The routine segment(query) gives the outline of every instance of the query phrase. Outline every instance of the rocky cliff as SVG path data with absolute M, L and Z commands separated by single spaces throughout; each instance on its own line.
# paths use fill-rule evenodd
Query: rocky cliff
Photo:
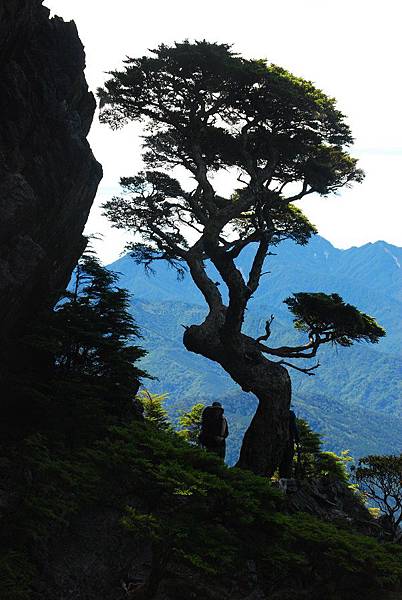
M 66 23 L 57 16 L 49 20 L 49 10 L 42 6 L 42 0 L 3 0 L 0 4 L 0 295 L 0 341 L 17 335 L 39 310 L 54 303 L 59 292 L 67 283 L 76 260 L 85 247 L 86 241 L 82 234 L 102 173 L 101 167 L 94 157 L 86 139 L 95 109 L 95 99 L 88 89 L 84 75 L 85 56 L 74 22 Z

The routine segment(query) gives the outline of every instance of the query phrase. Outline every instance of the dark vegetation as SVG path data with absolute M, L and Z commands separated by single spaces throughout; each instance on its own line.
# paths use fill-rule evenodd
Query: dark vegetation
M 361 340 L 375 343 L 386 334 L 373 318 L 347 303 L 337 294 L 299 292 L 285 300 L 295 319 L 295 326 L 306 335 L 301 344 L 272 346 L 270 340 L 273 317 L 266 314 L 265 333 L 251 337 L 242 331 L 247 304 L 258 289 L 271 248 L 288 238 L 304 246 L 317 231 L 294 203 L 312 193 L 324 197 L 363 179 L 363 174 L 347 150 L 353 139 L 349 128 L 335 101 L 309 82 L 263 60 L 247 60 L 233 52 L 228 45 L 186 41 L 172 46 L 161 45 L 148 56 L 126 59 L 124 70 L 111 72 L 112 77 L 99 92 L 101 103 L 101 120 L 116 129 L 129 121 L 141 121 L 146 128 L 144 161 L 147 169 L 135 176 L 121 178 L 123 195 L 105 203 L 105 212 L 115 226 L 141 234 L 142 241 L 131 244 L 132 257 L 150 269 L 155 261 L 166 260 L 181 276 L 187 268 L 208 307 L 208 314 L 201 324 L 186 327 L 183 339 L 186 348 L 219 364 L 244 391 L 253 393 L 258 399 L 257 410 L 244 436 L 238 464 L 259 474 L 272 474 L 282 459 L 288 436 L 288 413 L 291 391 L 287 366 L 311 375 L 318 365 L 297 367 L 293 360 L 314 358 L 322 344 L 346 346 Z M 224 198 L 218 192 L 212 176 L 230 171 L 236 178 L 232 194 Z M 242 275 L 235 261 L 246 248 L 252 253 L 252 259 L 247 275 Z M 206 271 L 206 260 L 214 265 L 227 289 L 228 299 L 224 299 L 219 285 Z M 184 168 L 192 183 L 189 191 L 171 174 L 175 167 Z
M 139 378 L 147 375 L 133 363 L 145 355 L 145 351 L 130 342 L 131 337 L 138 337 L 138 330 L 133 318 L 128 311 L 129 296 L 126 290 L 115 287 L 117 276 L 101 266 L 94 257 L 87 255 L 79 262 L 74 275 L 73 291 L 67 291 L 53 312 L 44 313 L 12 350 L 16 354 L 15 368 L 3 385 L 11 387 L 12 391 L 6 399 L 2 423 L 2 439 L 18 438 L 45 428 L 51 433 L 53 429 L 57 439 L 72 446 L 76 446 L 95 438 L 110 425 L 125 419 L 132 411 L 132 400 L 139 388 Z
M 163 408 L 163 396 L 140 392 L 145 422 L 137 404 L 132 405 L 139 377 L 146 375 L 134 365 L 143 352 L 131 340 L 139 334 L 127 310 L 127 293 L 114 287 L 115 277 L 89 256 L 77 268 L 74 288 L 25 341 L 30 350 L 49 356 L 47 375 L 52 374 L 46 385 L 31 372 L 31 390 L 24 386 L 32 411 L 41 409 L 43 418 L 16 440 L 16 429 L 10 429 L 7 447 L 3 444 L 1 470 L 2 522 L 7 524 L 1 534 L 0 583 L 4 600 L 50 599 L 64 593 L 65 580 L 71 577 L 93 594 L 100 590 L 95 560 L 93 578 L 64 566 L 58 579 L 53 554 L 59 537 L 76 536 L 82 515 L 114 513 L 116 523 L 113 535 L 119 549 L 110 557 L 108 597 L 122 599 L 121 582 L 133 574 L 132 558 L 148 549 L 152 558 L 142 575 L 145 598 L 152 598 L 162 587 L 171 599 L 187 598 L 190 577 L 193 598 L 244 597 L 256 585 L 270 598 L 369 598 L 397 586 L 402 574 L 400 547 L 360 535 L 348 525 L 337 527 L 307 514 L 294 515 L 288 511 L 283 497 L 268 480 L 239 469 L 228 469 L 218 458 L 194 447 L 201 406 L 182 415 L 179 434 L 175 433 Z M 321 451 L 319 438 L 305 423 L 301 423 L 303 477 L 333 477 L 347 483 L 342 459 Z M 250 560 L 256 574 L 250 579 Z
M 217 598 L 217 590 L 229 590 L 232 598 L 241 598 L 248 593 L 247 565 L 250 560 L 256 563 L 259 585 L 270 598 L 302 598 L 321 599 L 376 598 L 398 583 L 402 575 L 400 547 L 358 535 L 349 528 L 340 528 L 305 514 L 292 515 L 284 512 L 283 499 L 266 478 L 257 477 L 246 471 L 227 468 L 214 456 L 190 447 L 176 435 L 157 430 L 152 424 L 134 422 L 130 425 L 111 428 L 106 437 L 75 452 L 55 448 L 43 434 L 36 434 L 27 439 L 17 461 L 29 474 L 29 481 L 23 480 L 22 500 L 14 514 L 7 514 L 9 538 L 2 540 L 2 590 L 4 599 L 51 598 L 62 590 L 52 587 L 40 596 L 35 588 L 40 580 L 41 563 L 45 559 L 52 567 L 52 557 L 46 554 L 50 541 L 69 525 L 74 533 L 74 520 L 84 510 L 99 511 L 120 510 L 122 531 L 126 527 L 137 543 L 141 540 L 152 547 L 152 562 L 145 579 L 148 590 L 146 597 L 152 598 L 161 582 L 175 600 L 189 593 L 188 578 L 191 573 L 194 598 Z M 115 579 L 127 577 L 127 573 L 115 573 Z M 117 582 L 113 597 L 119 598 Z

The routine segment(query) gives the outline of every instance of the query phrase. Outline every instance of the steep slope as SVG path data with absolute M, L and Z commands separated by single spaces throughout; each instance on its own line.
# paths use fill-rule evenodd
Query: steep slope
M 14 507 L 0 506 L 8 525 L 9 535 L 0 537 L 0 586 L 3 600 L 101 600 L 145 599 L 166 600 L 258 600 L 323 600 L 391 600 L 390 592 L 400 593 L 402 578 L 400 545 L 380 543 L 374 536 L 379 529 L 357 497 L 342 481 L 326 476 L 303 482 L 297 492 L 285 497 L 269 480 L 238 469 L 229 469 L 214 455 L 189 446 L 177 436 L 160 431 L 150 423 L 133 422 L 110 430 L 107 437 L 77 451 L 46 443 L 46 436 L 37 435 L 19 449 L 20 457 L 29 469 L 30 477 L 20 482 L 20 501 Z
M 95 101 L 87 86 L 84 75 L 85 57 L 74 23 L 66 23 L 56 17 L 49 20 L 49 11 L 37 0 L 3 0 L 0 7 L 0 205 L 1 214 L 0 235 L 0 339 L 6 338 L 11 333 L 13 337 L 45 306 L 51 305 L 60 290 L 64 289 L 76 261 L 85 246 L 82 232 L 101 177 L 101 168 L 94 158 L 86 139 L 95 109 Z

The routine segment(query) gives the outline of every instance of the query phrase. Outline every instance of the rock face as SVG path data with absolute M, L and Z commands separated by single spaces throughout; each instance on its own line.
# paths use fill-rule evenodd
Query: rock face
M 280 480 L 288 483 L 286 507 L 292 513 L 308 513 L 327 521 L 340 525 L 352 525 L 355 530 L 363 534 L 381 537 L 382 531 L 377 522 L 371 515 L 366 506 L 362 503 L 361 498 L 344 483 L 332 476 L 328 476 L 310 480 Z M 294 489 L 289 488 L 289 483 L 294 483 Z
M 49 19 L 49 10 L 42 6 L 42 0 L 3 0 L 0 4 L 0 292 L 0 339 L 3 343 L 11 336 L 16 337 L 41 309 L 54 304 L 60 290 L 64 289 L 75 263 L 85 246 L 86 241 L 82 234 L 102 173 L 101 166 L 96 161 L 86 140 L 95 109 L 95 99 L 88 89 L 84 75 L 85 57 L 74 22 L 66 23 L 58 17 Z

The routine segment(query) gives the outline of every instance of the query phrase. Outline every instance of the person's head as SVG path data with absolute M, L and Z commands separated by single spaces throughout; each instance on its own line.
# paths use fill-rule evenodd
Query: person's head
M 215 401 L 212 403 L 212 407 L 217 408 L 219 408 L 223 410 L 223 408 L 220 402 Z

